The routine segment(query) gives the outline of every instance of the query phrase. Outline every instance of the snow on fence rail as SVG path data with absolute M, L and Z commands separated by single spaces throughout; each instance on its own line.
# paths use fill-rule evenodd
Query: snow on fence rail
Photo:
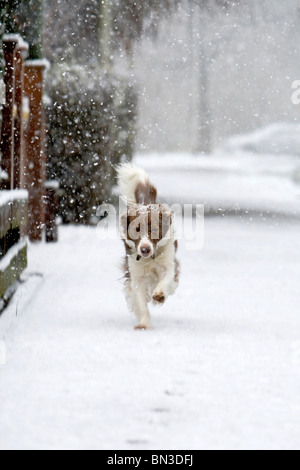
M 27 246 L 24 235 L 27 222 L 27 205 L 28 195 L 26 191 L 18 190 L 13 191 L 0 191 L 0 311 L 2 302 L 8 291 L 16 282 L 27 265 Z

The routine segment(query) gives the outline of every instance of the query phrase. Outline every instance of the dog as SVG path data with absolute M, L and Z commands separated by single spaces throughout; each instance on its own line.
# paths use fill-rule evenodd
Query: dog
M 117 168 L 118 180 L 121 196 L 126 202 L 127 211 L 120 215 L 120 232 L 125 245 L 126 255 L 123 266 L 125 283 L 124 287 L 126 299 L 130 310 L 135 314 L 138 323 L 135 329 L 144 330 L 151 328 L 150 315 L 148 305 L 151 301 L 158 306 L 164 304 L 169 296 L 174 294 L 179 284 L 179 263 L 176 257 L 178 242 L 175 235 L 174 222 L 174 215 L 166 206 L 157 203 L 157 192 L 145 171 L 136 167 L 130 163 L 124 163 Z

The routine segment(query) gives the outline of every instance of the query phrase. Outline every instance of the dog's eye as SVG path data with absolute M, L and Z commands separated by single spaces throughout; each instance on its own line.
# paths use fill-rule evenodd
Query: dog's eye
M 140 232 L 140 227 L 137 227 L 136 230 L 136 232 Z

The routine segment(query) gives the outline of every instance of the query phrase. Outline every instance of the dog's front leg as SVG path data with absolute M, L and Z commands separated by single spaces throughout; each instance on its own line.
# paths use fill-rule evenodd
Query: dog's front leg
M 172 266 L 172 268 L 162 272 L 159 277 L 159 281 L 156 287 L 152 297 L 153 301 L 158 304 L 163 304 L 167 300 L 168 296 L 174 294 L 177 286 L 175 279 L 175 267 Z
M 132 284 L 132 307 L 133 311 L 136 316 L 139 323 L 135 329 L 151 329 L 150 315 L 149 310 L 147 304 L 147 288 L 143 281 L 139 280 L 135 280 Z

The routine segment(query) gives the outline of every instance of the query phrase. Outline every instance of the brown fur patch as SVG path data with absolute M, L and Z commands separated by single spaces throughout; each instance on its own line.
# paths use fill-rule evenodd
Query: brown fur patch
M 139 183 L 136 188 L 135 193 L 136 203 L 138 204 L 145 205 L 156 204 L 157 198 L 157 192 L 156 188 L 152 185 L 150 183 L 145 185 L 141 183 Z

